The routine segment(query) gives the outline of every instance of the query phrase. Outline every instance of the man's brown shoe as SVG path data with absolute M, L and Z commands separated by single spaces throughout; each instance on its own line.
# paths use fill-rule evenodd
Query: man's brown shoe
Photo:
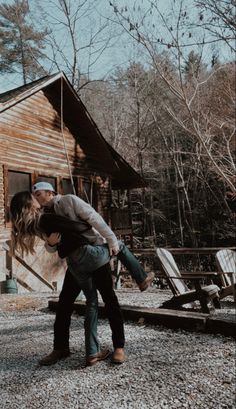
M 151 284 L 155 276 L 156 275 L 152 272 L 149 272 L 145 280 L 139 284 L 138 284 L 140 291 L 145 291 Z
M 105 349 L 99 352 L 94 356 L 90 356 L 86 358 L 86 366 L 91 366 L 95 365 L 98 361 L 104 360 L 109 356 L 110 352 L 108 349 Z
M 63 349 L 61 350 L 57 349 L 59 350 L 54 350 L 48 355 L 41 359 L 39 362 L 40 365 L 45 365 L 45 366 L 54 364 L 58 361 L 64 358 L 69 356 L 70 354 L 70 350 L 68 349 Z
M 124 351 L 124 349 L 122 348 L 116 348 L 114 351 L 113 355 L 112 356 L 112 362 L 116 364 L 121 364 L 125 362 L 126 358 Z

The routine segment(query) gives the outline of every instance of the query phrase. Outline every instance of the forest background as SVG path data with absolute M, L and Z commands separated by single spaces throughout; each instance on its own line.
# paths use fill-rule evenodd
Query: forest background
M 198 247 L 225 246 L 234 245 L 236 204 L 235 171 L 235 17 L 236 0 L 72 0 L 9 0 L 0 2 L 0 92 L 25 84 L 46 75 L 63 70 L 75 88 L 106 139 L 146 180 L 147 188 L 132 192 L 132 211 L 136 245 L 141 246 L 162 245 Z M 115 201 L 114 206 L 127 206 L 126 193 L 122 192 L 119 203 Z

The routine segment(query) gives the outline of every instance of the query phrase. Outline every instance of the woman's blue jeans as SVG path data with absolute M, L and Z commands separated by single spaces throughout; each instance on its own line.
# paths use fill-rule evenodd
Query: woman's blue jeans
M 107 243 L 102 245 L 85 245 L 81 247 L 70 255 L 67 259 L 68 268 L 73 275 L 76 279 L 79 285 L 82 285 L 88 278 L 92 277 L 93 272 L 106 264 L 110 261 L 111 257 L 109 253 L 109 249 Z M 147 274 L 137 259 L 123 242 L 119 240 L 118 242 L 120 251 L 117 256 L 117 257 L 121 262 L 128 270 L 135 281 L 139 284 L 147 278 Z M 101 279 L 102 281 L 102 274 Z

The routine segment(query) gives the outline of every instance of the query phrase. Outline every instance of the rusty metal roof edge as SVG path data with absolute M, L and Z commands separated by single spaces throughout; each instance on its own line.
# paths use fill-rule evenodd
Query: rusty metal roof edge
M 79 96 L 77 92 L 72 85 L 64 73 L 63 72 L 63 77 L 67 85 L 73 94 L 77 101 L 79 103 L 88 119 L 96 131 L 98 138 L 99 136 L 99 141 L 103 144 L 104 148 L 109 156 L 110 156 L 111 160 L 116 168 L 120 169 L 119 168 L 117 165 L 116 161 L 113 156 L 110 148 L 108 147 L 110 146 L 102 134 L 98 126 L 90 114 L 85 105 Z
M 66 78 L 64 73 L 62 71 L 51 75 L 49 78 L 45 77 L 45 82 L 43 82 L 32 87 L 24 91 L 17 97 L 13 97 L 9 102 L 3 103 L 2 102 L 3 107 L 1 108 L 0 109 L 0 113 L 1 113 L 20 102 L 36 93 L 37 92 L 43 89 L 60 78 L 63 77 L 68 82 L 67 78 Z M 16 88 L 17 89 L 21 87 Z
M 120 155 L 108 142 L 105 143 L 109 146 L 108 147 L 112 154 L 116 156 L 118 160 L 124 163 L 125 165 L 126 166 L 132 169 L 132 173 L 133 171 L 137 176 L 141 178 L 141 177 L 135 169 Z M 119 168 L 118 164 L 117 167 Z
M 88 117 L 88 119 L 92 124 L 94 128 L 95 128 L 98 135 L 104 145 L 104 147 L 107 147 L 107 142 L 103 136 L 98 126 L 90 114 L 85 105 L 79 96 L 76 90 L 75 90 L 70 82 L 64 73 L 64 79 L 70 89 L 79 103 L 82 107 L 86 116 Z M 110 151 L 109 148 L 108 150 Z
M 147 187 L 148 185 L 146 180 L 129 164 L 113 147 L 106 141 L 109 150 L 110 150 L 116 164 L 117 170 L 119 173 L 121 170 L 119 166 L 119 163 L 127 168 L 132 174 L 132 180 L 127 181 L 127 184 L 133 184 L 137 185 L 134 187 Z M 116 179 L 117 174 L 113 172 L 112 177 L 112 178 Z M 118 185 L 121 182 L 117 182 Z M 136 184 L 135 182 L 134 178 L 135 180 L 136 178 Z

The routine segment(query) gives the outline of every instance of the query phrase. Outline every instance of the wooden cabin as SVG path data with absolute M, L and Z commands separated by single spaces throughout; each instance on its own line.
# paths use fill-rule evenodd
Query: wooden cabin
M 112 207 L 112 191 L 122 189 L 130 189 L 144 186 L 144 181 L 130 165 L 107 143 L 76 92 L 64 74 L 60 72 L 40 79 L 24 86 L 11 90 L 0 95 L 0 282 L 5 281 L 8 274 L 17 277 L 19 292 L 31 290 L 46 291 L 54 286 L 60 289 L 64 275 L 65 267 L 65 262 L 59 259 L 57 254 L 51 255 L 46 252 L 42 240 L 38 243 L 36 255 L 24 257 L 23 262 L 9 257 L 5 244 L 10 238 L 9 206 L 12 196 L 19 191 L 30 190 L 34 183 L 44 180 L 50 182 L 58 193 L 66 194 L 75 193 L 92 204 L 119 235 L 123 233 L 130 233 L 130 219 L 128 213 Z

